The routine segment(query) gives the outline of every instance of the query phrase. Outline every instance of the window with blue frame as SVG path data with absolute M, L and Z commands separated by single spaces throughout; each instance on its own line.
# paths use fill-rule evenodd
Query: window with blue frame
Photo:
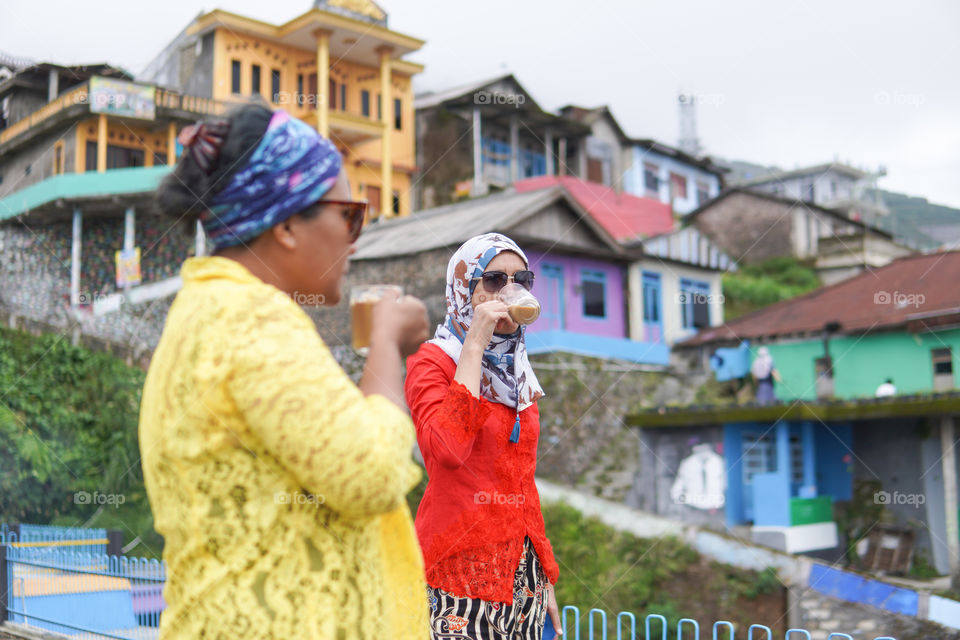
M 702 205 L 706 203 L 710 198 L 709 193 L 709 186 L 706 182 L 698 180 L 696 183 L 697 199 L 697 204 Z
M 483 137 L 481 141 L 482 153 L 482 161 L 485 166 L 489 165 L 503 167 L 509 167 L 511 155 L 511 148 L 509 143 L 492 137 Z
M 364 117 L 370 117 L 370 92 L 367 90 L 361 90 L 361 112 Z
M 754 475 L 760 473 L 777 473 L 776 435 L 768 431 L 763 433 L 744 431 L 742 437 L 742 461 L 743 483 L 752 484 Z M 798 434 L 791 434 L 789 438 L 789 454 L 791 483 L 795 485 L 804 484 L 804 450 L 801 438 Z
M 520 158 L 520 174 L 522 178 L 527 178 L 541 176 L 546 174 L 546 158 L 544 154 L 526 149 L 521 149 L 519 154 Z
M 679 301 L 681 309 L 682 326 L 686 329 L 698 329 L 708 327 L 710 323 L 709 314 L 709 283 L 683 278 L 680 281 L 680 288 Z
M 645 323 L 659 323 L 661 318 L 660 309 L 660 302 L 661 280 L 660 274 L 645 271 L 642 275 L 643 284 L 642 288 L 643 302 L 643 318 Z
M 604 273 L 600 271 L 588 270 L 582 270 L 581 275 L 582 298 L 583 304 L 583 316 L 589 318 L 602 319 L 606 319 L 606 303 L 605 299 L 606 277 Z
M 652 194 L 657 194 L 659 191 L 659 168 L 655 165 L 647 163 L 644 163 L 644 183 L 646 191 Z

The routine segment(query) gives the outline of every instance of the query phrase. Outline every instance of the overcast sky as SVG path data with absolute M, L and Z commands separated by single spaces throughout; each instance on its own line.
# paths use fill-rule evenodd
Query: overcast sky
M 390 16 L 389 27 L 427 41 L 423 49 L 409 58 L 427 66 L 416 85 L 417 91 L 437 89 L 511 71 L 542 107 L 553 110 L 570 103 L 586 106 L 609 105 L 628 135 L 677 143 L 678 123 L 676 96 L 679 90 L 700 95 L 698 134 L 708 154 L 789 168 L 837 159 L 870 169 L 885 165 L 888 173 L 879 185 L 960 208 L 960 3 L 953 0 L 835 1 L 805 0 L 647 1 L 491 0 L 468 2 L 453 0 L 379 0 Z M 65 63 L 108 62 L 137 72 L 200 11 L 218 8 L 282 24 L 311 7 L 311 0 L 222 0 L 205 4 L 183 0 L 144 3 L 127 0 L 49 1 L 3 0 L 0 6 L 0 50 L 14 55 Z

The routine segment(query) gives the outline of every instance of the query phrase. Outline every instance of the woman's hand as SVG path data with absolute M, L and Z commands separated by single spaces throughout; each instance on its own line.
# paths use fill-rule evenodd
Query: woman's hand
M 405 409 L 401 364 L 402 358 L 412 354 L 427 337 L 428 321 L 425 306 L 420 300 L 411 296 L 400 296 L 396 291 L 389 291 L 374 307 L 370 347 L 361 381 L 359 386 L 364 395 L 378 394 L 384 396 L 400 408 Z
M 547 611 L 550 617 L 553 626 L 558 636 L 563 635 L 563 631 L 559 609 L 555 595 L 555 585 L 550 585 L 549 582 L 547 587 L 548 593 Z
M 486 349 L 492 338 L 498 324 L 503 320 L 511 322 L 507 305 L 499 300 L 491 300 L 478 304 L 474 309 L 474 316 L 465 338 L 464 345 L 470 343 L 472 347 L 477 347 L 482 351 Z
M 428 319 L 425 305 L 417 298 L 407 295 L 401 296 L 393 290 L 385 292 L 373 311 L 373 335 L 370 341 L 387 340 L 398 346 L 402 357 L 411 356 L 428 337 Z
M 491 300 L 478 304 L 474 309 L 474 316 L 466 335 L 454 379 L 465 387 L 474 397 L 479 398 L 481 387 L 481 364 L 484 351 L 490 343 L 497 325 L 505 318 L 509 321 L 506 304 L 497 300 Z

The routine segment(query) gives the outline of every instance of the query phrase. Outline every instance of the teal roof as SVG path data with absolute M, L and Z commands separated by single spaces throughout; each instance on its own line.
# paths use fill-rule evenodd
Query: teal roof
M 147 168 L 132 168 L 108 170 L 102 173 L 94 172 L 64 174 L 52 177 L 31 185 L 0 199 L 0 221 L 27 214 L 48 204 L 65 200 L 95 199 L 120 195 L 141 194 L 154 192 L 162 179 L 171 171 L 168 166 Z

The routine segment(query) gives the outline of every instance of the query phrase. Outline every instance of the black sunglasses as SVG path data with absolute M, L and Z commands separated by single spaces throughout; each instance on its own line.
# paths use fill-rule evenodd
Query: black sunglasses
M 489 293 L 495 293 L 499 291 L 511 280 L 529 290 L 531 290 L 534 283 L 535 275 L 533 271 L 525 270 L 519 270 L 512 277 L 502 271 L 485 271 L 481 276 L 472 278 L 471 280 L 482 280 L 485 290 Z
M 356 242 L 363 228 L 368 204 L 368 200 L 333 200 L 321 199 L 314 204 L 319 205 L 336 205 L 344 207 L 343 214 L 348 226 L 351 244 Z

